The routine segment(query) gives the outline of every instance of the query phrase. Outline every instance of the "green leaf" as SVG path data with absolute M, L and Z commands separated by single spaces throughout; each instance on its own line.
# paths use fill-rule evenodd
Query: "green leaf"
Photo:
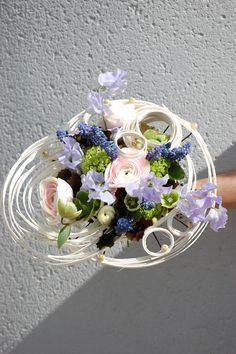
M 70 225 L 66 225 L 64 226 L 63 226 L 58 235 L 57 244 L 59 249 L 63 246 L 69 237 L 70 235 L 71 230 L 71 226 Z
M 184 178 L 185 177 L 185 173 L 183 169 L 179 164 L 178 162 L 173 162 L 168 170 L 168 172 L 170 179 L 176 180 L 180 180 Z
M 79 191 L 78 193 L 77 191 L 76 198 L 76 199 L 80 201 L 81 204 L 86 204 L 88 200 L 88 192 L 83 191 Z

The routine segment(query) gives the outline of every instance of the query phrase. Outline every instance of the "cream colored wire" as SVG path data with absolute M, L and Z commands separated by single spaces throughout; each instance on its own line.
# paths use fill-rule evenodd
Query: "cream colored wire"
M 112 266 L 122 268 L 140 268 L 155 265 L 170 259 L 184 251 L 193 244 L 205 229 L 207 223 L 199 223 L 191 228 L 184 232 L 177 229 L 173 226 L 173 221 L 179 210 L 174 209 L 152 226 L 146 229 L 143 238 L 142 243 L 146 256 L 134 258 L 119 258 L 109 257 L 102 253 L 107 249 L 98 250 L 96 244 L 105 228 L 96 222 L 86 226 L 81 230 L 74 228 L 71 237 L 63 251 L 58 252 L 56 242 L 59 229 L 57 225 L 48 225 L 39 204 L 38 187 L 39 181 L 50 175 L 56 176 L 61 167 L 56 159 L 61 147 L 55 136 L 51 135 L 36 142 L 26 149 L 9 172 L 4 185 L 2 199 L 4 219 L 15 241 L 34 257 L 55 265 L 66 265 L 75 264 L 87 259 L 91 259 Z M 142 142 L 140 150 L 130 158 L 138 156 L 146 151 L 147 141 L 141 132 L 140 127 L 141 122 L 149 123 L 163 121 L 170 126 L 170 140 L 172 148 L 180 145 L 182 138 L 182 126 L 191 133 L 200 147 L 207 166 L 209 182 L 216 183 L 215 168 L 207 147 L 201 136 L 192 124 L 179 117 L 163 106 L 159 106 L 147 101 L 135 100 L 136 121 L 127 121 L 122 132 L 118 132 L 115 140 L 116 144 L 122 136 L 128 147 L 133 146 L 132 138 Z M 168 249 L 155 252 L 148 249 L 147 244 L 147 239 L 153 232 L 166 234 L 167 238 Z M 85 118 L 85 122 L 89 122 L 91 116 L 82 111 L 69 121 L 65 128 L 71 133 L 77 132 L 78 124 Z M 187 187 L 188 191 L 195 189 L 197 176 L 191 156 L 187 156 L 188 176 Z M 127 104 L 130 100 L 117 100 L 121 103 Z M 119 153 L 126 157 L 125 152 L 121 149 Z M 48 247 L 53 249 L 54 254 L 49 253 Z M 167 223 L 167 228 L 163 228 L 163 223 Z M 126 238 L 122 237 L 117 242 Z

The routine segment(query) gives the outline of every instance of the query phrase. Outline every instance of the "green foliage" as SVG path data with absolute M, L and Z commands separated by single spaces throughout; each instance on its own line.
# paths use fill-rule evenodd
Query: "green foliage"
M 59 249 L 63 246 L 68 239 L 70 235 L 71 231 L 71 227 L 70 225 L 66 225 L 64 226 L 63 226 L 58 235 L 57 244 Z
M 156 160 L 152 161 L 150 161 L 150 168 L 151 170 L 156 176 L 161 177 L 162 177 L 169 173 L 168 172 L 171 165 L 171 161 L 164 157 L 161 157 Z
M 100 207 L 101 203 L 101 201 L 100 200 L 92 199 L 89 201 L 88 193 L 84 191 L 80 191 L 76 194 L 76 198 L 74 199 L 74 203 L 79 211 L 80 209 L 81 211 L 81 213 L 79 217 L 80 219 L 84 218 L 85 219 L 89 219 L 97 213 Z
M 92 146 L 94 147 L 88 149 L 85 154 L 82 160 L 81 165 L 83 173 L 86 174 L 91 170 L 94 170 L 98 172 L 104 172 L 111 160 L 109 156 L 107 154 L 104 149 L 103 149 L 99 146 Z
M 175 180 L 180 180 L 184 178 L 185 177 L 185 173 L 183 169 L 177 161 L 173 161 L 175 162 L 172 162 L 170 167 L 168 171 L 168 172 L 170 179 Z
M 157 203 L 153 209 L 147 210 L 142 207 L 140 208 L 136 211 L 132 213 L 132 215 L 136 221 L 139 221 L 140 219 L 151 220 L 154 218 L 160 219 L 163 215 L 165 212 L 164 208 L 162 207 L 161 203 Z

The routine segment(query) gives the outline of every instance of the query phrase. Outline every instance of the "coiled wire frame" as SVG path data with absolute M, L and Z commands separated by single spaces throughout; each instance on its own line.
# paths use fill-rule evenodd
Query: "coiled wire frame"
M 58 251 L 57 246 L 58 225 L 50 225 L 46 222 L 40 206 L 38 187 L 41 180 L 49 176 L 55 176 L 62 168 L 56 157 L 63 147 L 54 134 L 37 141 L 25 150 L 8 174 L 3 188 L 2 199 L 2 207 L 4 220 L 11 233 L 13 239 L 19 244 L 32 256 L 50 264 L 61 265 L 71 265 L 87 259 L 91 259 L 112 266 L 122 268 L 140 268 L 155 265 L 168 260 L 178 255 L 190 247 L 198 238 L 206 227 L 206 223 L 199 223 L 190 227 L 185 231 L 181 231 L 173 226 L 173 220 L 179 211 L 175 208 L 151 226 L 146 229 L 142 241 L 144 256 L 133 258 L 118 258 L 106 256 L 105 249 L 101 251 L 97 249 L 96 244 L 104 229 L 96 220 L 88 225 L 84 223 L 73 229 L 71 236 L 62 251 Z M 134 138 L 139 138 L 143 143 L 142 147 L 137 152 L 137 157 L 147 145 L 140 129 L 140 122 L 148 123 L 160 121 L 167 123 L 171 130 L 170 141 L 173 147 L 178 147 L 182 140 L 182 126 L 192 135 L 201 149 L 207 168 L 209 182 L 216 184 L 216 178 L 214 165 L 206 145 L 203 139 L 197 130 L 196 124 L 191 123 L 179 117 L 164 106 L 159 106 L 150 102 L 136 100 L 132 102 L 135 106 L 136 119 L 125 124 L 123 131 L 119 137 L 123 136 L 124 141 L 128 147 L 132 145 L 132 133 Z M 153 233 L 165 235 L 169 246 L 157 252 L 150 251 L 146 241 Z M 83 121 L 88 122 L 91 117 L 86 112 L 81 112 L 69 121 L 65 127 L 71 133 L 76 133 L 79 122 Z M 194 190 L 196 186 L 196 173 L 192 159 L 189 155 L 186 157 L 188 170 L 187 190 Z M 131 100 L 118 100 L 122 105 L 129 104 Z M 121 242 L 126 239 L 125 234 L 115 242 Z

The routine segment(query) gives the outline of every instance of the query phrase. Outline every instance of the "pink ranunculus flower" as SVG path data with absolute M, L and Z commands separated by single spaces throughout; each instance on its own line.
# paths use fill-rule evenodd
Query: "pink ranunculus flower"
M 124 188 L 127 184 L 132 183 L 139 183 L 140 178 L 150 172 L 150 164 L 148 160 L 143 156 L 138 157 L 134 158 L 127 158 L 122 156 L 118 156 L 118 158 L 108 165 L 105 172 L 105 181 L 109 183 L 109 188 Z M 128 154 L 134 152 L 134 148 L 124 148 Z
M 65 181 L 59 178 L 52 177 L 48 177 L 40 182 L 39 188 L 40 198 L 40 202 L 41 206 L 47 217 L 47 221 L 51 224 L 57 224 L 60 220 L 59 214 L 57 208 L 57 203 L 59 199 L 65 204 L 73 200 L 73 191 L 70 185 Z
M 107 129 L 120 128 L 124 126 L 127 122 L 131 123 L 130 122 L 135 119 L 136 115 L 135 114 L 135 105 L 130 103 L 124 103 L 117 101 L 113 101 L 109 104 L 107 112 L 105 112 L 104 119 L 105 120 Z

